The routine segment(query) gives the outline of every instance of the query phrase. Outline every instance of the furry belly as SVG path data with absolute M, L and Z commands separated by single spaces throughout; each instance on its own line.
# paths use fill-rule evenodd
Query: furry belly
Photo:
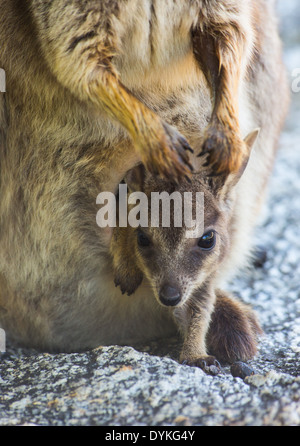
M 131 88 L 142 85 L 161 84 L 165 89 L 197 81 L 198 75 L 198 70 L 193 56 L 191 36 L 191 31 L 197 16 L 197 8 L 186 1 L 174 2 L 174 0 L 157 1 L 149 0 L 131 0 L 123 6 L 122 15 L 114 24 L 113 33 L 118 36 L 117 47 L 117 54 L 113 62 L 120 73 L 121 79 L 125 85 Z

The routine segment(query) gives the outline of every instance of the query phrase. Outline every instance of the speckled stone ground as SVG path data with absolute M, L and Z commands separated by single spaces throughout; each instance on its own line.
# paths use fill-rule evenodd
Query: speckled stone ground
M 281 139 L 280 149 L 270 187 L 270 194 L 263 223 L 256 233 L 257 243 L 267 248 L 268 258 L 263 268 L 252 268 L 248 274 L 238 278 L 232 283 L 231 288 L 244 302 L 251 303 L 259 314 L 265 334 L 261 341 L 259 353 L 256 359 L 250 362 L 256 373 L 244 379 L 232 377 L 229 367 L 224 367 L 224 374 L 217 377 L 206 376 L 201 370 L 178 364 L 175 359 L 178 348 L 177 339 L 171 339 L 159 344 L 154 343 L 136 349 L 116 346 L 101 348 L 83 354 L 57 355 L 41 354 L 8 346 L 5 354 L 0 355 L 0 425 L 92 425 L 125 426 L 141 425 L 156 426 L 203 426 L 238 425 L 247 426 L 300 425 L 300 165 L 300 92 L 292 94 L 292 105 L 290 115 Z M 294 69 L 300 67 L 300 15 L 296 0 L 285 1 L 279 0 L 283 26 L 283 33 L 286 44 L 285 57 L 292 84 Z

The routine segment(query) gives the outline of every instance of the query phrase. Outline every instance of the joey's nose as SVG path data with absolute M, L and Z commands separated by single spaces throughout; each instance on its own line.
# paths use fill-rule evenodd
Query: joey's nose
M 181 295 L 180 290 L 176 288 L 168 285 L 164 285 L 161 289 L 159 294 L 159 298 L 162 304 L 168 306 L 175 306 L 179 303 L 181 299 Z

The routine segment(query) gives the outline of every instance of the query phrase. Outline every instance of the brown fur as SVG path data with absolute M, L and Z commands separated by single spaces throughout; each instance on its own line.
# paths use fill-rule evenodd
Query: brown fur
M 216 290 L 216 302 L 206 340 L 208 351 L 213 353 L 220 361 L 233 362 L 239 360 L 247 360 L 254 357 L 257 352 L 257 346 L 258 336 L 263 334 L 255 314 L 251 308 L 231 298 L 224 292 Z
M 203 136 L 202 154 L 208 154 L 207 163 L 211 168 L 213 172 L 218 174 L 234 172 L 240 168 L 246 151 L 240 134 L 238 102 L 240 82 L 244 65 L 250 57 L 253 45 L 253 35 L 248 29 L 243 27 L 243 16 L 246 12 L 243 7 L 230 9 L 229 5 L 226 17 L 221 11 L 216 15 L 215 8 L 204 15 L 199 25 L 200 33 L 197 28 L 193 35 L 194 53 L 205 75 L 209 85 L 214 106 L 210 122 Z
M 145 278 L 149 283 L 159 304 L 172 307 L 174 319 L 184 339 L 180 360 L 191 365 L 197 365 L 204 368 L 216 364 L 215 358 L 207 355 L 207 351 L 213 352 L 219 360 L 232 362 L 236 359 L 250 359 L 256 354 L 258 335 L 262 333 L 261 329 L 252 310 L 244 305 L 236 302 L 217 289 L 224 262 L 230 255 L 233 229 L 230 222 L 234 207 L 234 192 L 245 170 L 245 164 L 239 172 L 226 179 L 218 177 L 208 182 L 205 171 L 194 175 L 190 181 L 183 181 L 177 188 L 168 182 L 161 180 L 147 174 L 142 166 L 135 167 L 125 178 L 130 192 L 142 191 L 148 198 L 149 207 L 148 212 L 149 226 L 136 229 L 132 227 L 114 229 L 110 250 L 115 270 L 115 285 L 120 286 L 122 293 L 133 294 Z M 182 212 L 180 207 L 171 206 L 171 227 L 163 227 L 160 219 L 160 227 L 151 227 L 151 213 L 153 212 L 151 198 L 153 192 L 181 193 L 182 199 L 185 191 L 196 193 L 201 191 L 204 195 L 204 233 L 210 230 L 216 231 L 216 246 L 210 251 L 203 251 L 197 245 L 199 238 L 186 239 L 186 226 L 178 228 L 173 226 L 175 213 Z M 174 304 L 168 303 L 161 297 L 165 287 L 170 287 L 180 295 L 180 300 Z M 244 140 L 250 157 L 250 150 L 257 137 L 257 131 Z M 149 246 L 139 246 L 138 239 L 140 233 L 149 240 Z
M 137 258 L 130 250 L 134 242 L 125 230 L 101 229 L 96 225 L 97 197 L 101 191 L 115 192 L 120 182 L 135 165 L 142 162 L 148 171 L 165 179 L 169 188 L 191 175 L 192 166 L 202 176 L 201 185 L 209 196 L 212 222 L 221 212 L 223 234 L 230 234 L 230 249 L 223 252 L 222 267 L 217 275 L 226 278 L 243 264 L 251 244 L 251 235 L 262 194 L 272 167 L 278 137 L 286 111 L 287 91 L 275 18 L 271 2 L 226 0 L 164 0 L 72 1 L 58 0 L 0 0 L 0 67 L 6 71 L 6 93 L 0 93 L 0 325 L 7 331 L 7 337 L 23 345 L 49 350 L 72 351 L 113 343 L 125 344 L 171 334 L 178 328 L 171 311 L 158 303 L 142 270 L 136 267 Z M 260 133 L 246 170 L 238 182 L 249 156 L 244 136 L 259 127 Z M 204 354 L 204 339 L 210 317 L 204 317 L 200 346 L 193 354 Z M 204 267 L 207 271 L 214 266 L 208 255 Z M 175 245 L 178 232 L 173 230 L 170 240 Z M 231 212 L 224 214 L 222 206 L 230 205 Z M 159 269 L 171 264 L 167 256 Z M 197 322 L 192 322 L 189 330 L 197 330 Z M 125 250 L 118 252 L 118 239 Z M 114 279 L 122 286 L 122 291 L 114 285 Z M 213 292 L 208 309 L 213 309 Z M 212 180 L 208 174 L 221 174 Z M 128 298 L 121 292 L 134 293 Z M 185 190 L 191 187 L 184 180 Z

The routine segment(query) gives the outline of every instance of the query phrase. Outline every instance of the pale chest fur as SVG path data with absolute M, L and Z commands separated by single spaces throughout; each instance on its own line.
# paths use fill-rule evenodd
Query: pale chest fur
M 165 88 L 171 88 L 186 83 L 190 84 L 197 82 L 197 67 L 193 57 L 191 37 L 191 29 L 197 19 L 197 11 L 199 7 L 192 6 L 190 1 L 159 0 L 131 0 L 122 4 L 122 13 L 112 21 L 113 34 L 117 36 L 117 52 L 114 62 L 121 76 L 122 81 L 132 89 L 147 84 L 161 84 Z

